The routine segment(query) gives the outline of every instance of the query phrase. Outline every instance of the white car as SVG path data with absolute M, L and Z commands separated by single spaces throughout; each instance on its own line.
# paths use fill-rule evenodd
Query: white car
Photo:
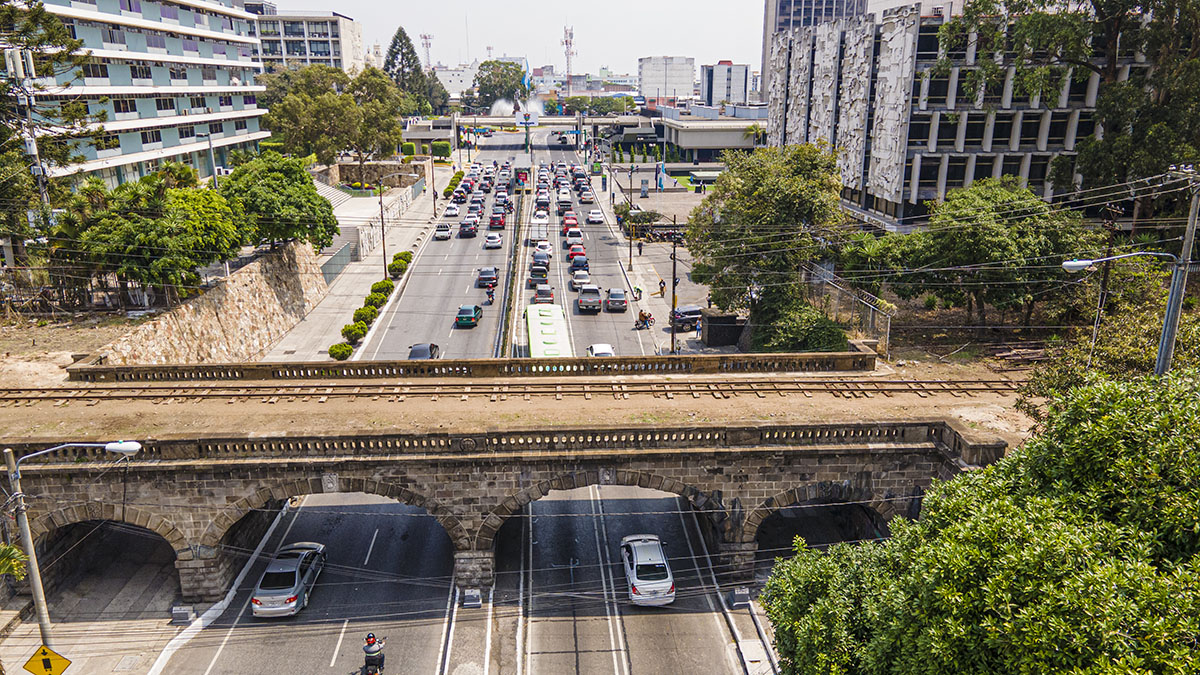
M 536 225 L 548 225 L 549 223 L 548 211 L 540 210 L 535 212 L 531 220 L 531 224 Z
M 458 204 L 450 204 L 445 210 L 443 216 L 446 217 L 455 217 L 459 215 L 460 210 Z
M 594 194 L 591 192 L 585 192 L 580 195 L 580 203 L 594 203 Z
M 496 248 L 502 248 L 502 237 L 499 233 L 491 232 L 486 235 L 483 245 L 483 248 L 487 249 Z
M 546 240 L 539 240 L 535 245 L 535 252 L 543 252 L 552 257 L 553 248 L 550 242 Z
M 675 587 L 672 573 L 658 536 L 651 534 L 638 534 L 624 537 L 620 544 L 622 564 L 627 580 L 630 599 L 633 604 L 647 606 L 659 606 L 669 604 L 675 600 Z
M 436 240 L 447 240 L 452 238 L 452 232 L 449 224 L 444 222 L 438 224 L 435 229 L 434 238 Z
M 613 348 L 610 344 L 602 343 L 596 343 L 598 344 L 589 345 L 586 350 L 589 357 L 611 357 L 615 356 L 615 352 Z
M 576 291 L 580 290 L 585 285 L 591 283 L 590 275 L 588 271 L 584 270 L 579 270 L 574 272 L 568 284 L 571 290 Z
M 569 228 L 565 236 L 564 244 L 564 248 L 568 249 L 573 245 L 578 244 L 583 245 L 583 236 L 582 231 L 578 228 Z
M 598 209 L 593 209 L 588 212 L 586 219 L 586 222 L 590 224 L 603 223 L 604 219 L 603 212 Z

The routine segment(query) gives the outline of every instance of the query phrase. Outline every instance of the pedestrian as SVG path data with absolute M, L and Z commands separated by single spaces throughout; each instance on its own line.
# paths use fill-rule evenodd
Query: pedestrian
M 712 308 L 712 300 L 711 293 L 708 293 L 706 297 L 707 304 L 708 308 Z
M 665 280 L 660 278 L 659 286 L 660 288 L 660 297 L 665 297 L 665 292 L 666 284 Z
M 643 252 L 643 243 L 640 239 L 637 243 L 637 247 L 639 256 L 641 256 Z
M 696 336 L 698 340 L 702 334 L 702 319 L 697 319 L 695 326 Z

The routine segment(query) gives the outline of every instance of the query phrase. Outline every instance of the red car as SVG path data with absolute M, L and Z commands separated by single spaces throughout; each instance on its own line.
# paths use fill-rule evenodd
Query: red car
M 561 228 L 561 235 L 565 236 L 568 229 L 574 228 L 578 227 L 578 220 L 574 217 L 570 217 L 568 218 L 564 218 Z
M 567 254 L 567 259 L 572 260 L 578 256 L 586 256 L 586 251 L 583 245 L 575 244 L 577 245 L 572 245 Z
M 498 214 L 494 214 L 490 216 L 489 225 L 489 229 L 505 229 L 505 216 Z

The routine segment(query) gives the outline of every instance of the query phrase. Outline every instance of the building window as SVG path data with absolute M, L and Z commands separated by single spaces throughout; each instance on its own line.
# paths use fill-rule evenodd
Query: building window
M 256 96 L 252 95 L 243 95 L 243 104 L 246 106 L 256 105 Z
M 136 113 L 136 103 L 134 99 L 113 99 L 114 110 L 117 114 L 132 113 Z
M 141 132 L 141 140 L 143 144 L 161 143 L 161 130 L 154 129 Z
M 174 110 L 174 100 L 170 98 L 156 98 L 156 109 L 159 111 L 169 111 Z
M 219 134 L 223 133 L 223 123 L 219 122 L 214 123 L 209 123 L 209 132 L 212 134 Z
M 126 39 L 123 31 L 109 28 L 104 28 L 102 31 L 102 40 L 104 43 L 117 44 L 126 45 Z
M 141 79 L 148 80 L 152 78 L 151 67 L 144 65 L 130 65 L 130 70 L 131 78 L 136 80 Z
M 120 0 L 120 7 L 122 11 L 141 13 L 141 7 L 140 0 Z
M 283 28 L 285 36 L 292 37 L 303 37 L 305 36 L 303 24 L 302 22 L 289 21 L 285 21 Z
M 930 131 L 930 117 L 919 117 L 911 119 L 908 139 L 908 143 L 909 147 L 923 146 L 927 144 Z
M 1060 112 L 1051 114 L 1051 120 L 1048 132 L 1048 143 L 1052 145 L 1061 145 L 1065 143 L 1068 124 L 1070 116 L 1069 112 Z
M 206 107 L 206 101 L 204 97 L 200 96 L 196 97 L 190 97 L 190 104 L 191 108 L 196 109 L 202 109 Z
M 948 163 L 947 170 L 946 190 L 963 187 L 965 183 L 965 178 L 967 159 L 965 156 L 951 156 Z
M 178 20 L 178 9 L 175 5 L 163 4 L 160 7 L 160 14 L 161 18 L 165 19 Z
M 1009 175 L 1018 176 L 1020 172 L 1023 156 L 1019 154 L 1009 154 L 1004 156 L 1002 167 L 1002 175 Z
M 940 147 L 952 147 L 955 143 L 957 135 L 959 121 L 944 113 L 940 119 L 939 123 L 937 145 Z
M 1050 156 L 1046 155 L 1034 155 L 1031 160 L 1028 179 L 1028 185 L 1040 188 L 1042 183 L 1045 181 L 1049 170 Z
M 93 139 L 92 144 L 98 152 L 107 150 L 116 149 L 120 147 L 119 137 L 115 135 L 105 135 Z
M 1093 136 L 1095 132 L 1095 121 L 1093 113 L 1087 112 L 1081 112 L 1079 118 L 1076 135 L 1077 140 Z
M 165 36 L 156 34 L 146 34 L 146 43 L 148 48 L 155 48 L 166 49 L 166 43 Z
M 213 44 L 212 50 L 214 55 L 226 55 L 227 51 L 225 44 L 215 43 L 217 44 Z
M 993 145 L 1005 146 L 1009 145 L 1013 126 L 1013 114 L 1009 113 L 1000 113 L 996 115 L 993 134 Z
M 198 53 L 198 43 L 196 40 L 184 38 L 182 41 L 182 47 L 185 52 L 189 52 Z
M 178 135 L 181 140 L 195 137 L 195 131 L 194 126 L 182 126 L 178 128 Z
M 1041 120 L 1041 114 L 1034 111 L 1027 111 L 1022 119 L 1020 145 L 1036 145 L 1039 135 Z
M 235 120 L 235 130 L 241 131 L 246 130 L 248 125 L 246 120 Z
M 974 180 L 978 181 L 992 177 L 995 158 L 990 156 L 977 155 L 974 176 Z
M 259 32 L 261 36 L 279 36 L 279 25 L 277 21 L 260 21 L 258 25 L 259 27 Z
M 225 107 L 226 106 L 232 106 L 232 96 L 219 96 L 219 106 Z
M 83 76 L 86 78 L 107 78 L 109 75 L 107 65 L 103 63 L 88 62 L 84 64 L 82 68 Z
M 172 65 L 169 70 L 170 74 L 170 79 L 186 81 L 187 79 L 187 70 L 186 66 L 178 65 Z
M 232 19 L 228 17 L 221 17 L 221 25 L 222 29 L 227 30 L 232 30 L 233 26 Z
M 979 146 L 982 144 L 986 123 L 986 113 L 975 112 L 968 115 L 965 139 L 965 146 Z
M 286 42 L 286 53 L 290 56 L 302 56 L 306 55 L 306 50 L 305 43 L 301 41 L 290 40 Z
M 216 80 L 216 68 L 212 67 L 202 67 L 202 80 Z

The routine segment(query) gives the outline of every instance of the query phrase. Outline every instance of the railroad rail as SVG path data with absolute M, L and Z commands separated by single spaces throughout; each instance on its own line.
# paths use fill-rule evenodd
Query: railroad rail
M 197 402 L 204 400 L 224 400 L 230 403 L 256 401 L 270 404 L 282 402 L 323 403 L 331 399 L 364 399 L 402 402 L 408 398 L 456 398 L 460 400 L 483 399 L 494 402 L 517 399 L 610 396 L 616 399 L 644 396 L 671 399 L 682 397 L 723 399 L 744 396 L 758 397 L 799 395 L 810 398 L 821 395 L 847 399 L 908 395 L 923 398 L 941 395 L 968 397 L 984 394 L 1006 395 L 1015 392 L 1020 383 L 1009 379 L 964 380 L 757 378 L 728 380 L 705 379 L 699 380 L 582 381 L 574 378 L 557 381 L 437 383 L 424 382 L 364 383 L 339 382 L 294 384 L 274 384 L 116 385 L 104 384 L 42 388 L 0 388 L 0 407 L 26 406 L 48 401 L 61 406 L 77 401 L 92 405 L 107 401 L 149 401 L 155 403 Z

